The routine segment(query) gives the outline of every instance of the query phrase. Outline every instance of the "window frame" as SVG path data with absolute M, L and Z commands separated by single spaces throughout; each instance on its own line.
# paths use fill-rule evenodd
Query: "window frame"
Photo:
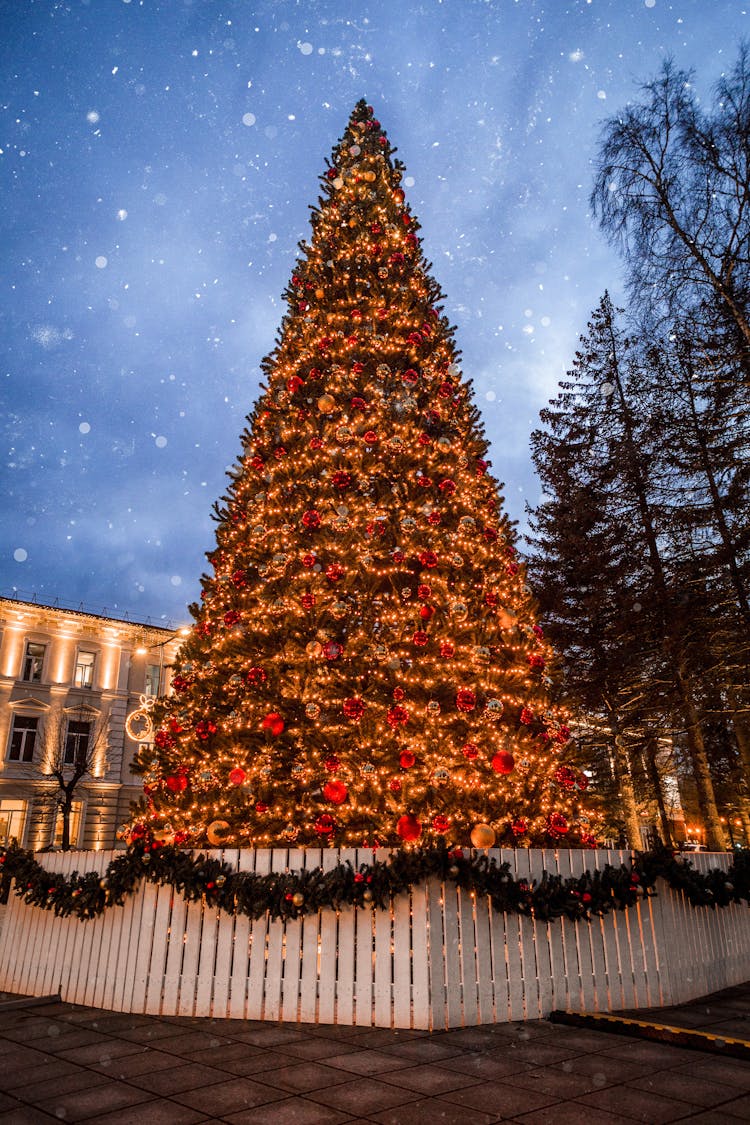
M 85 737 L 86 742 L 83 757 L 84 764 L 89 752 L 93 723 L 89 720 L 72 719 L 69 715 L 65 730 L 65 741 L 63 749 L 62 766 L 77 766 L 81 759 L 80 749 L 81 739 Z M 87 731 L 80 730 L 72 731 L 70 727 L 85 727 Z
M 93 649 L 77 648 L 74 670 L 73 681 L 73 687 L 83 690 L 91 690 L 94 686 L 97 658 L 97 652 Z M 89 682 L 84 682 L 83 677 L 78 674 L 87 670 L 90 674 Z M 81 656 L 91 657 L 90 663 L 81 663 Z
M 33 764 L 37 738 L 40 732 L 39 727 L 39 720 L 40 716 L 14 712 L 12 714 L 7 748 L 5 758 L 6 762 L 21 765 Z M 13 755 L 15 734 L 20 734 L 18 749 L 19 753 L 17 757 Z M 26 750 L 29 732 L 31 734 L 30 752 Z M 28 724 L 25 728 L 20 725 L 24 721 Z
M 25 830 L 28 811 L 28 801 L 22 798 L 4 797 L 0 799 L 0 826 L 2 826 L 4 814 L 7 814 L 7 829 L 4 834 L 0 829 L 0 845 L 7 845 L 10 840 L 14 838 L 22 845 Z M 18 827 L 18 831 L 14 831 L 14 813 L 20 816 L 20 823 Z
M 48 643 L 27 638 L 25 642 L 20 680 L 25 683 L 43 683 L 44 668 L 48 647 Z M 30 650 L 34 647 L 41 650 L 41 655 L 33 656 Z M 35 671 L 39 673 L 34 675 Z

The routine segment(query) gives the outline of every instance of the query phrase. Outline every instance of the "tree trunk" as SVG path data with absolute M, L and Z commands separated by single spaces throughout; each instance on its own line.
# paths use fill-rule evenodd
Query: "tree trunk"
M 706 834 L 706 844 L 710 851 L 722 852 L 726 850 L 726 841 L 717 808 L 711 775 L 698 713 L 693 700 L 688 676 L 683 668 L 677 667 L 676 682 L 680 698 L 681 708 L 685 721 L 687 744 L 697 791 L 698 802 Z
M 742 825 L 745 846 L 750 848 L 750 731 L 747 714 L 737 710 L 739 703 L 734 693 L 730 693 L 730 699 L 735 709 L 731 719 L 738 747 L 740 760 L 741 778 L 738 788 L 738 810 Z
M 66 792 L 60 806 L 60 810 L 62 819 L 62 836 L 61 847 L 63 851 L 67 851 L 71 849 L 70 840 L 70 822 L 72 806 L 72 796 Z
M 644 755 L 648 777 L 658 809 L 663 843 L 670 848 L 673 843 L 671 825 L 665 803 L 661 777 L 657 761 L 658 743 L 657 739 L 653 738 L 648 741 Z
M 635 850 L 641 850 L 643 845 L 640 830 L 640 819 L 638 814 L 628 752 L 624 739 L 619 729 L 619 724 L 616 716 L 610 711 L 609 716 L 613 736 L 613 766 L 621 814 L 628 846 Z

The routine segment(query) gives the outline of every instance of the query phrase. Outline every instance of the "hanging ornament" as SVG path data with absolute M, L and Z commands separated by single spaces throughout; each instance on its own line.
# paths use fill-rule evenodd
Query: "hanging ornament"
M 402 751 L 399 759 L 401 768 L 406 769 L 413 767 L 416 761 L 416 756 L 412 751 L 407 749 Z
M 292 842 L 296 839 L 299 834 L 299 828 L 295 825 L 291 823 L 287 823 L 283 830 L 282 834 L 287 841 Z
M 305 768 L 304 764 L 300 761 L 296 761 L 292 763 L 290 771 L 292 777 L 301 777 L 305 772 Z
M 228 776 L 229 783 L 233 786 L 237 787 L 242 785 L 246 778 L 246 771 L 240 767 L 235 767 L 230 772 Z
M 468 760 L 472 761 L 478 758 L 479 752 L 478 746 L 472 742 L 467 742 L 462 746 L 461 750 L 464 757 Z
M 359 720 L 364 713 L 366 704 L 361 698 L 353 697 L 344 701 L 342 710 L 345 716 L 350 719 Z
M 167 788 L 173 793 L 183 792 L 187 787 L 187 777 L 182 774 L 167 776 L 166 781 Z
M 323 647 L 323 654 L 326 659 L 330 661 L 334 661 L 339 659 L 342 656 L 344 649 L 343 645 L 339 642 L 331 640 L 327 642 Z
M 405 842 L 412 842 L 416 840 L 421 836 L 422 830 L 421 824 L 415 815 L 411 814 L 404 814 L 398 821 L 396 827 L 397 834 Z
M 360 771 L 363 777 L 371 780 L 376 773 L 376 768 L 374 764 L 369 762 L 365 762 L 361 767 Z
M 321 521 L 320 513 L 315 509 L 311 509 L 304 512 L 302 518 L 302 522 L 305 527 L 309 529 L 316 529 L 320 527 Z
M 442 814 L 436 814 L 433 818 L 432 823 L 432 827 L 435 832 L 442 835 L 446 833 L 450 830 L 451 824 L 449 818 Z
M 515 766 L 515 760 L 512 754 L 506 751 L 500 751 L 495 754 L 491 760 L 492 769 L 497 773 L 501 775 L 506 775 L 511 773 Z
M 450 609 L 451 614 L 458 620 L 465 619 L 468 613 L 468 606 L 463 602 L 457 601 L 451 604 Z
M 313 641 L 308 642 L 305 648 L 306 653 L 309 658 L 314 659 L 320 658 L 324 653 L 324 647 L 318 642 L 313 640 Z M 331 657 L 326 657 L 329 659 L 336 659 Z
M 317 719 L 320 714 L 320 706 L 315 702 L 310 702 L 305 705 L 305 714 L 308 719 L 313 720 Z
M 154 726 L 151 714 L 155 700 L 151 697 L 140 695 L 138 708 L 129 714 L 125 723 L 126 733 L 131 740 L 140 743 L 153 741 Z M 173 686 L 178 678 L 174 677 Z
M 439 701 L 435 700 L 429 700 L 426 706 L 427 715 L 434 719 L 441 714 L 441 705 Z
M 528 819 L 524 817 L 516 817 L 511 824 L 511 829 L 514 835 L 519 836 L 523 836 L 528 831 L 529 823 Z
M 209 824 L 206 830 L 206 835 L 208 842 L 214 846 L 219 846 L 226 842 L 227 837 L 231 830 L 229 823 L 225 820 L 215 820 Z
M 330 414 L 335 410 L 336 402 L 334 398 L 329 394 L 324 394 L 319 397 L 317 404 L 318 408 L 322 414 Z
M 451 659 L 455 654 L 455 648 L 453 644 L 449 642 L 443 642 L 440 646 L 439 652 L 441 657 L 444 659 Z
M 445 767 L 439 767 L 433 771 L 431 781 L 439 787 L 446 785 L 450 779 L 450 773 Z
M 406 724 L 409 717 L 409 713 L 406 708 L 398 703 L 389 709 L 386 716 L 388 724 L 395 729 Z
M 487 700 L 484 713 L 486 718 L 493 721 L 497 720 L 502 716 L 504 709 L 504 705 L 501 700 L 495 698 L 491 698 Z
M 324 761 L 324 766 L 327 771 L 333 773 L 337 772 L 340 768 L 341 764 L 340 760 L 337 755 L 333 754 L 328 756 Z
M 492 827 L 485 823 L 479 823 L 473 827 L 470 838 L 473 846 L 478 849 L 489 849 L 494 845 L 496 838 L 496 834 Z
M 346 785 L 342 781 L 334 779 L 327 782 L 323 787 L 323 794 L 326 799 L 332 803 L 338 805 L 342 804 L 347 800 L 348 792 Z
M 566 817 L 562 814 L 558 812 L 552 812 L 549 816 L 547 820 L 548 831 L 553 835 L 564 835 L 568 833 L 569 829 L 569 825 Z
M 328 837 L 332 835 L 336 827 L 336 820 L 329 814 L 323 813 L 314 821 L 314 829 L 317 834 L 323 837 Z
M 272 736 L 276 737 L 282 733 L 285 725 L 282 716 L 276 712 L 268 712 L 262 721 L 261 725 L 262 729 L 270 732 Z
M 456 693 L 455 702 L 458 710 L 464 712 L 470 712 L 475 708 L 477 700 L 476 694 L 473 690 L 466 688 L 462 688 Z

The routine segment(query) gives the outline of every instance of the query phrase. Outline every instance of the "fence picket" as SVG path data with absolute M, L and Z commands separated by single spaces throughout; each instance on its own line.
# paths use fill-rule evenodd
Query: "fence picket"
M 545 1016 L 553 1005 L 588 1010 L 615 1010 L 679 1002 L 746 979 L 750 957 L 750 913 L 744 905 L 715 910 L 694 907 L 661 882 L 656 898 L 644 898 L 632 909 L 574 923 L 565 918 L 548 924 L 532 918 L 491 913 L 489 900 L 434 880 L 396 898 L 389 909 L 327 909 L 285 922 L 225 915 L 201 902 L 188 903 L 170 888 L 143 882 L 136 893 L 94 921 L 58 918 L 13 896 L 6 909 L 0 955 L 0 988 L 42 995 L 59 988 L 67 1001 L 124 1011 L 330 1023 L 423 1028 L 448 1027 Z M 371 860 L 371 853 L 279 849 L 224 853 L 228 865 L 264 873 Z M 538 878 L 543 868 L 565 877 L 609 861 L 615 866 L 631 857 L 621 852 L 496 852 L 518 878 Z M 112 857 L 104 853 L 85 857 L 70 853 L 43 857 L 48 870 L 67 878 L 74 868 L 102 870 Z M 699 856 L 695 868 L 727 867 L 729 857 Z

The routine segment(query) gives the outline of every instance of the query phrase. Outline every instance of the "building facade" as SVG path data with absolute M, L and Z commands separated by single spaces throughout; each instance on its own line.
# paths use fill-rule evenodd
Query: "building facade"
M 152 699 L 169 691 L 170 667 L 186 629 L 176 630 L 0 597 L 0 845 L 15 838 L 20 845 L 35 851 L 60 845 L 62 839 L 61 790 L 55 772 L 67 783 L 74 771 L 83 772 L 74 789 L 70 823 L 70 843 L 73 848 L 108 849 L 115 846 L 117 828 L 128 816 L 130 803 L 142 795 L 141 779 L 130 772 L 133 758 L 149 729 L 141 720 Z

